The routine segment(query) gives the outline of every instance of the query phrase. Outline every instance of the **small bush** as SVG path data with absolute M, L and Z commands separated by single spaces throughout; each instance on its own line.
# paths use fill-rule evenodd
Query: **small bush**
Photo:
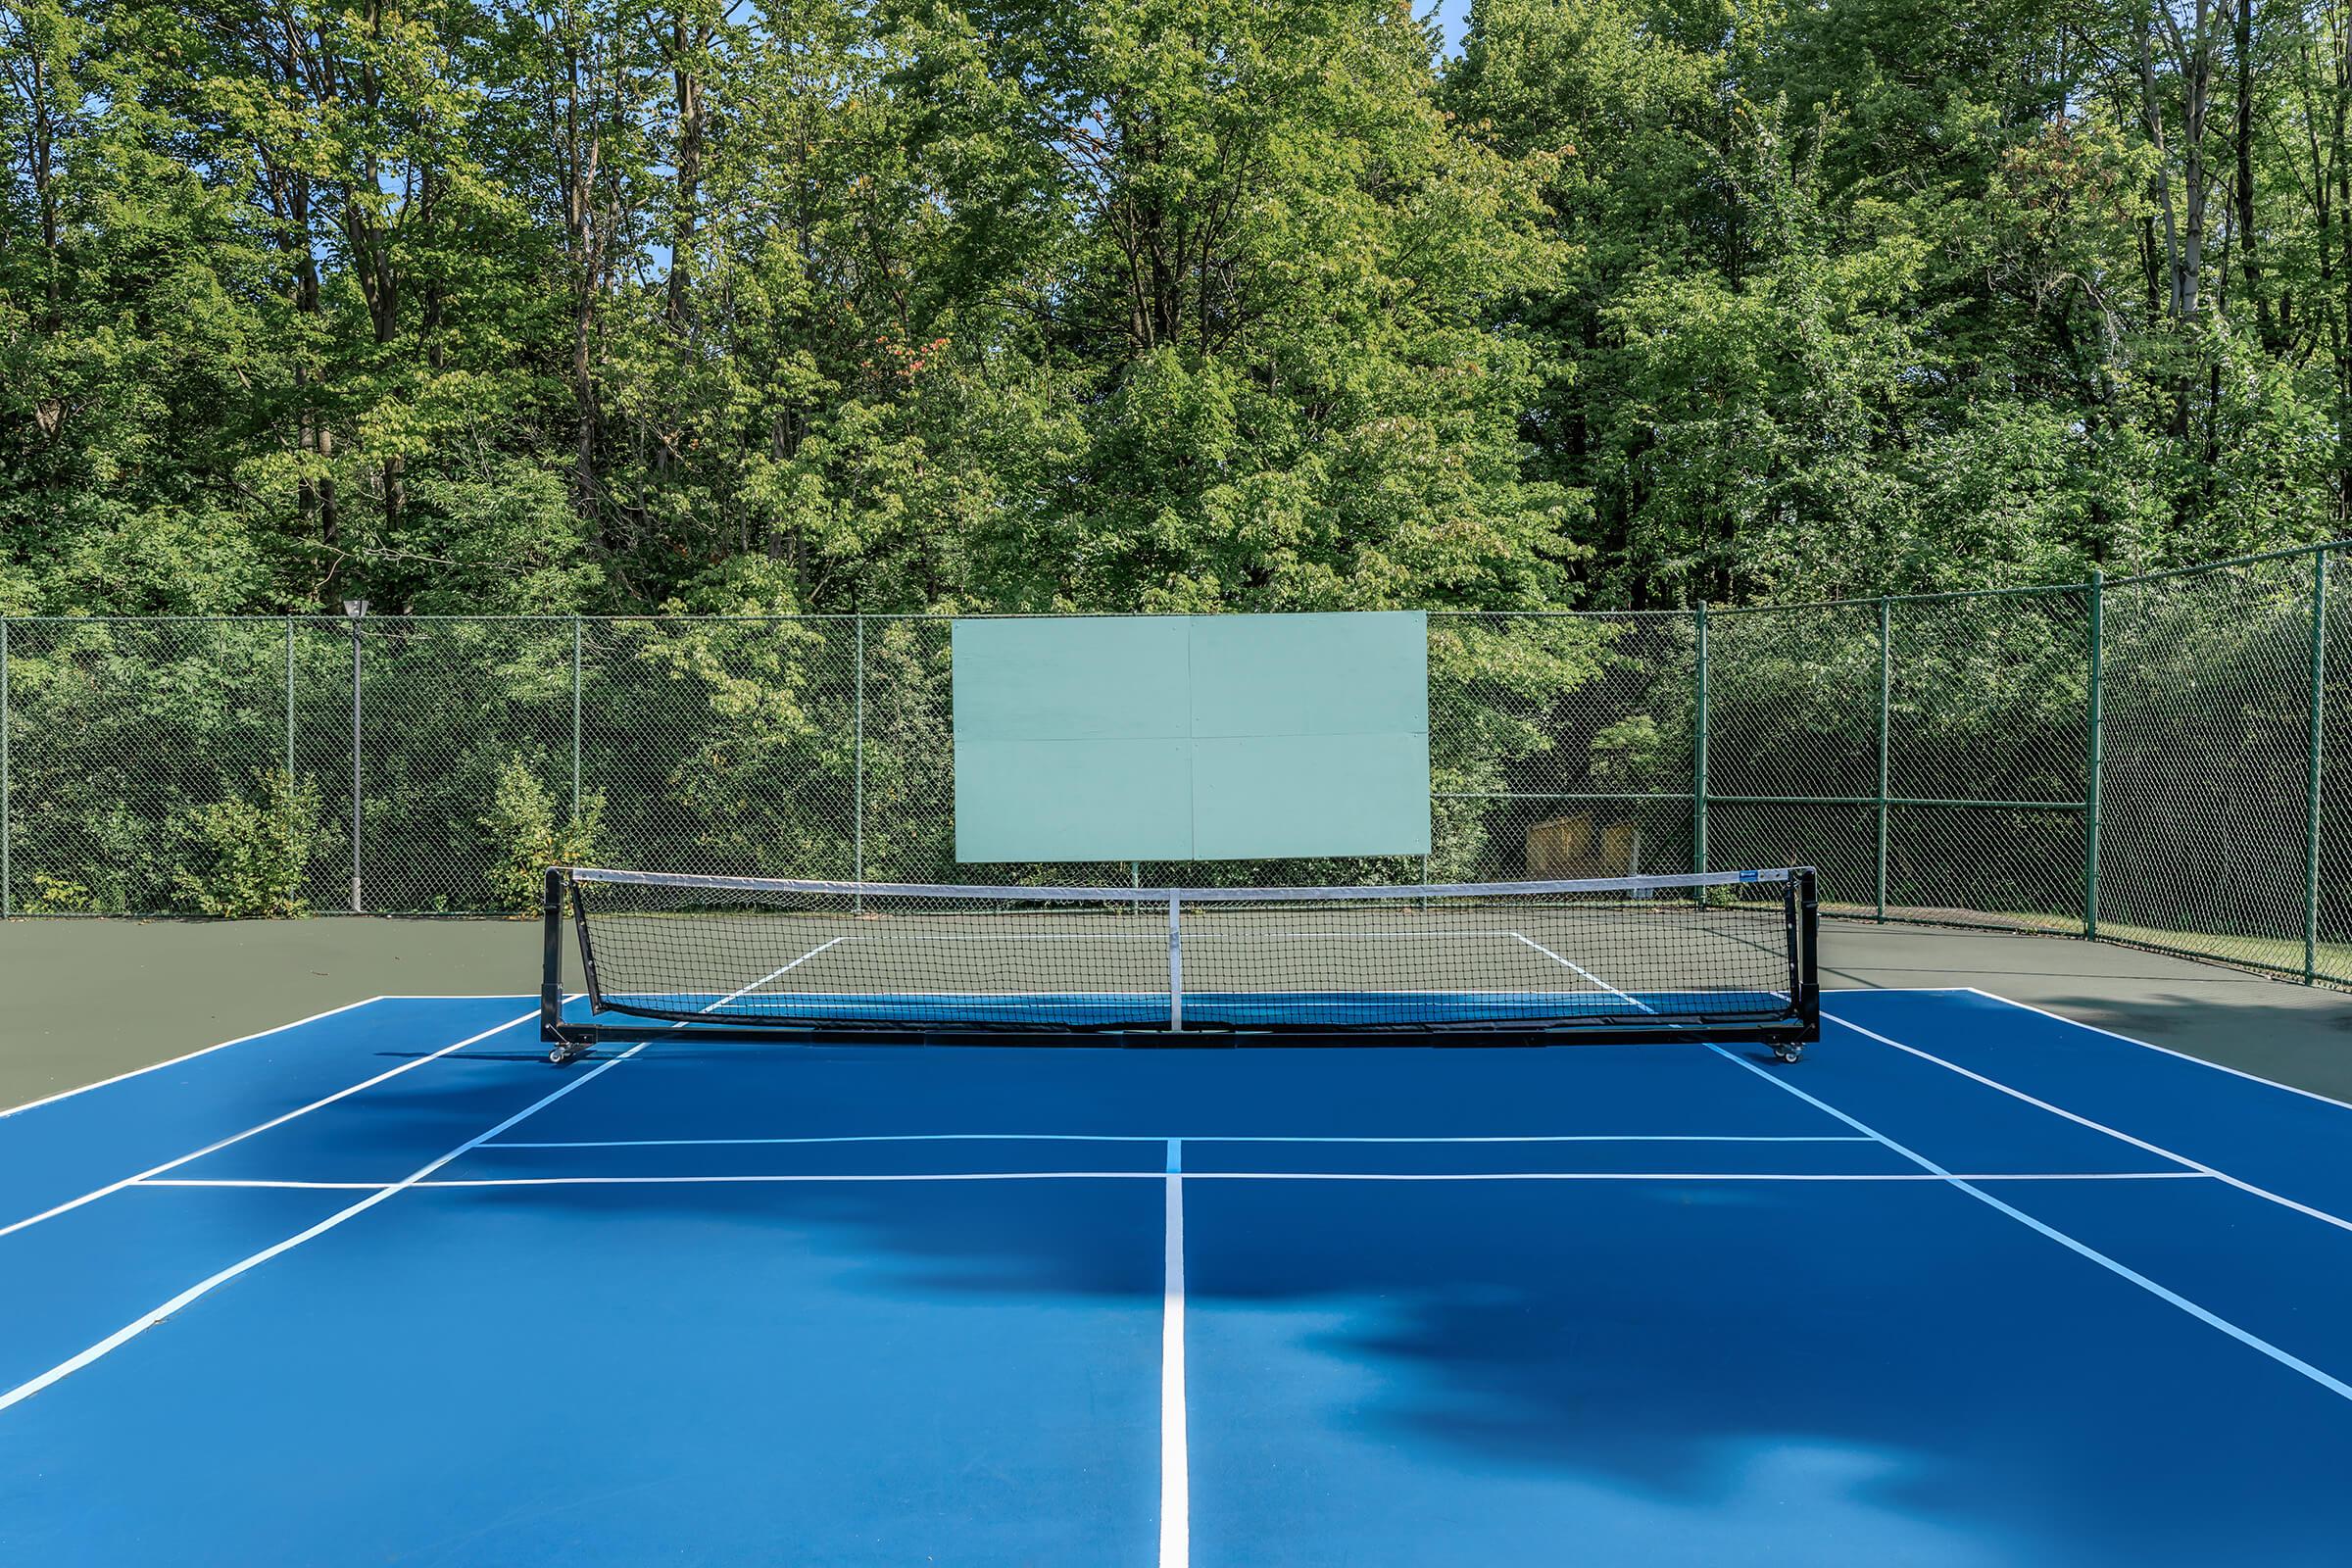
M 33 893 L 21 905 L 22 912 L 33 914 L 76 913 L 101 912 L 91 890 L 81 883 L 36 871 L 33 875 Z
M 488 811 L 478 820 L 496 857 L 489 880 L 495 905 L 519 915 L 539 910 L 545 870 L 552 865 L 587 863 L 593 859 L 595 842 L 601 831 L 606 799 L 600 794 L 582 795 L 578 814 L 559 824 L 554 797 L 518 753 L 501 766 Z
M 185 820 L 186 856 L 172 877 L 182 897 L 199 912 L 228 918 L 290 917 L 308 912 L 302 890 L 318 829 L 320 796 L 315 781 L 294 779 L 281 769 L 256 773 L 259 799 L 238 795 L 195 808 Z

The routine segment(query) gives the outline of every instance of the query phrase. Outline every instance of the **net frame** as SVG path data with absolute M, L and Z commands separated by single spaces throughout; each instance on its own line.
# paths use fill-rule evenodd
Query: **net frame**
M 1321 887 L 996 887 L 685 875 L 586 867 L 550 867 L 544 884 L 541 1032 L 553 1061 L 566 1061 L 601 1044 L 674 1039 L 760 1042 L 1204 1047 L 1250 1043 L 1295 1045 L 1638 1043 L 1674 1039 L 1769 1046 L 1786 1061 L 1820 1037 L 1816 872 L 1806 867 L 1545 881 Z M 1203 1022 L 1185 1018 L 1185 906 L 1236 909 L 1274 905 L 1363 906 L 1617 895 L 1632 900 L 1686 893 L 1702 908 L 1709 888 L 1779 888 L 1787 988 L 1766 993 L 1780 1002 L 1769 1013 L 1753 1005 L 1753 990 L 1723 988 L 1724 1007 L 1655 1011 L 1602 980 L 1597 984 L 1642 1009 L 1555 1018 L 1475 1015 L 1444 1020 Z M 1127 1018 L 1100 1024 L 1031 1017 L 1001 1021 L 925 1019 L 914 1005 L 900 1016 L 808 1019 L 712 1011 L 751 987 L 697 1009 L 649 1002 L 641 990 L 617 998 L 604 985 L 591 927 L 599 920 L 631 916 L 593 913 L 582 890 L 595 885 L 634 886 L 685 893 L 847 900 L 860 911 L 868 901 L 924 900 L 987 909 L 991 905 L 1125 906 L 1134 911 L 1164 906 L 1167 932 L 1167 1015 L 1163 1024 Z M 564 935 L 567 919 L 574 930 L 590 1018 L 564 1018 Z

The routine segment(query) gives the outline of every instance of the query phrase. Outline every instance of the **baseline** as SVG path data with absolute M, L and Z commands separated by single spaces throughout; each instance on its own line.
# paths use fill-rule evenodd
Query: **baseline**
M 18 1104 L 0 1109 L 0 1120 L 166 1068 L 235 1046 L 291 1030 L 380 1002 L 396 999 L 387 995 L 370 997 L 320 1011 L 300 1019 L 191 1051 L 182 1054 Z
M 1933 988 L 1973 994 L 2006 1006 L 2034 1013 L 2070 1027 L 2102 1036 L 2267 1087 L 2341 1108 L 2352 1109 L 2352 1102 L 2305 1088 L 2280 1081 L 2067 1016 L 2050 1009 L 2003 996 L 1976 987 Z

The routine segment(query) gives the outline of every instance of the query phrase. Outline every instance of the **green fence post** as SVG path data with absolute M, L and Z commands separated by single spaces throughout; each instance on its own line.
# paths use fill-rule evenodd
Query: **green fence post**
M 2307 985 L 2316 981 L 2319 927 L 2319 889 L 2325 715 L 2326 621 L 2328 587 L 2328 553 L 2324 548 L 2313 553 L 2312 598 L 2309 654 L 2309 689 L 2306 851 L 2304 898 L 2304 980 Z
M 296 717 L 295 691 L 296 634 L 294 616 L 285 616 L 285 728 L 284 747 L 285 768 L 285 808 L 282 827 L 291 846 L 296 826 L 296 798 L 298 790 L 296 752 Z
M 865 631 L 863 614 L 859 612 L 855 617 L 854 686 L 855 694 L 853 858 L 855 882 L 863 883 L 862 839 L 864 737 L 864 655 Z M 857 899 L 857 907 L 861 911 L 862 894 Z
M 10 858 L 12 812 L 10 746 L 9 625 L 6 617 L 0 617 L 0 919 L 13 914 L 13 882 Z
M 1882 597 L 1878 603 L 1878 626 L 1881 657 L 1878 710 L 1877 830 L 1875 878 L 1877 918 L 1882 924 L 1886 920 L 1889 819 L 1890 713 L 1891 663 L 1890 647 L 1890 608 L 1888 599 Z
M 582 643 L 581 618 L 576 612 L 572 616 L 571 682 L 571 820 L 575 830 L 580 819 L 582 732 Z
M 363 620 L 368 607 L 366 600 L 346 601 L 346 614 L 352 640 L 351 690 L 351 829 L 350 910 L 355 914 L 363 911 L 363 846 L 364 842 L 363 782 Z
M 1692 794 L 1692 870 L 1702 873 L 1708 869 L 1707 824 L 1708 785 L 1708 669 L 1709 660 L 1707 608 L 1702 598 L 1695 611 L 1696 647 Z
M 2083 887 L 2085 938 L 2095 940 L 2099 934 L 2101 792 L 2103 765 L 2103 572 L 2093 569 L 2088 594 L 2088 696 L 2083 810 L 2084 834 Z

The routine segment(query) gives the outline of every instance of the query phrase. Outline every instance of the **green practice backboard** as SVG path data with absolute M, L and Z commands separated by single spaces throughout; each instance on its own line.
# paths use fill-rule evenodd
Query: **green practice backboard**
M 1420 612 L 1210 616 L 957 620 L 953 629 L 956 846 L 958 861 L 1189 859 L 1427 854 L 1430 840 L 1426 617 Z

